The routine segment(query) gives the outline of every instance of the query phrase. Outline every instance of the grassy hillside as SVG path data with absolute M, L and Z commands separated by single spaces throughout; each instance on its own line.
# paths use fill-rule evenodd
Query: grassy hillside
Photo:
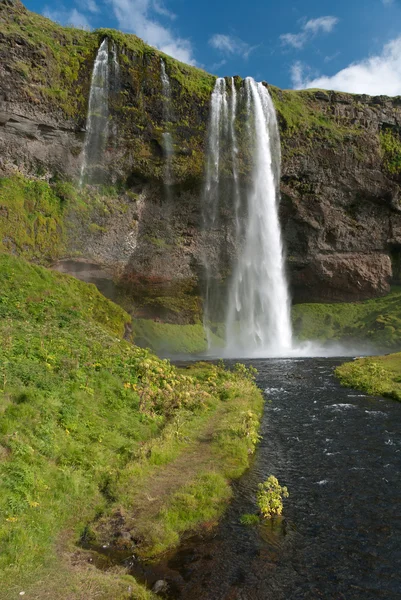
M 384 297 L 368 300 L 363 302 L 328 304 L 301 304 L 293 306 L 292 315 L 295 334 L 301 340 L 315 340 L 324 341 L 328 340 L 358 342 L 374 345 L 378 349 L 389 349 L 401 347 L 401 288 L 393 288 L 391 293 Z
M 124 528 L 132 532 L 132 546 L 139 555 L 150 556 L 178 542 L 180 533 L 220 514 L 230 494 L 229 479 L 243 472 L 256 442 L 262 398 L 252 381 L 251 375 L 240 367 L 231 374 L 221 368 L 203 365 L 184 372 L 121 339 L 128 316 L 122 309 L 105 299 L 94 287 L 8 255 L 0 255 L 0 474 L 0 599 L 9 600 L 23 591 L 32 599 L 149 598 L 149 594 L 119 567 L 102 573 L 94 567 L 93 552 L 79 547 L 80 539 L 118 543 L 120 536 L 114 525 L 116 513 L 126 517 Z M 157 490 L 158 503 L 146 501 L 149 490 Z M 170 485 L 164 488 L 159 480 L 163 472 Z M 177 468 L 177 460 L 187 465 L 186 471 Z M 206 437 L 211 440 L 209 445 L 199 442 Z M 135 522 L 129 521 L 135 507 Z
M 13 5 L 6 3 L 0 4 L 0 11 L 2 19 L 2 35 L 0 39 L 0 51 L 16 76 L 12 86 L 22 92 L 18 100 L 25 99 L 35 104 L 41 102 L 60 110 L 70 117 L 85 116 L 93 61 L 101 41 L 106 36 L 115 41 L 122 52 L 120 57 L 124 65 L 130 62 L 129 54 L 134 52 L 137 58 L 163 58 L 167 61 L 171 77 L 177 80 L 189 94 L 196 94 L 202 97 L 206 94 L 210 94 L 215 78 L 202 70 L 179 62 L 146 44 L 137 36 L 109 29 L 100 29 L 92 32 L 72 27 L 64 27 L 39 14 L 27 10 L 20 1 L 16 1 Z M 10 47 L 15 50 L 10 54 Z
M 336 374 L 342 385 L 359 389 L 373 395 L 383 395 L 401 401 L 401 353 L 363 359 L 359 359 L 351 363 L 345 363 L 336 369 Z

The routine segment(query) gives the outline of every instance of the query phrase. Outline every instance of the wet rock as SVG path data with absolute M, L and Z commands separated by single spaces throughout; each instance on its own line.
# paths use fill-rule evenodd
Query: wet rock
M 156 594 L 162 594 L 167 592 L 169 588 L 169 583 L 165 580 L 157 580 L 153 586 L 152 588 L 152 592 Z

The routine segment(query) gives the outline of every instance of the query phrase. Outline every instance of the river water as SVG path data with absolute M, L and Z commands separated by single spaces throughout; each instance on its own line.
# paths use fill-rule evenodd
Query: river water
M 309 599 L 340 600 L 401 599 L 401 403 L 381 398 L 370 397 L 340 386 L 332 374 L 341 359 L 313 359 L 292 360 L 252 360 L 258 371 L 257 383 L 265 392 L 267 401 L 261 431 L 262 439 L 250 469 L 234 486 L 234 498 L 219 526 L 210 533 L 188 539 L 179 549 L 148 570 L 144 565 L 142 577 L 151 586 L 156 579 L 166 579 L 170 584 L 169 598 L 188 600 L 299 600 Z M 285 502 L 284 519 L 261 526 L 249 527 L 240 524 L 241 514 L 256 512 L 255 495 L 258 483 L 264 480 L 272 473 L 289 489 L 290 496 Z

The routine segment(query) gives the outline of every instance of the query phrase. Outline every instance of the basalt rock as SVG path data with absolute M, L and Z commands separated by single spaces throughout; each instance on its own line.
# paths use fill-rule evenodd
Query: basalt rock
M 219 244 L 224 247 L 215 270 L 223 289 L 227 281 L 237 248 L 233 242 L 234 215 L 229 191 L 216 228 L 207 238 L 201 235 L 202 184 L 209 101 L 215 77 L 162 55 L 170 79 L 172 101 L 170 131 L 173 139 L 172 184 L 167 194 L 163 181 L 163 99 L 159 52 L 134 36 L 104 29 L 93 32 L 64 28 L 26 10 L 20 2 L 8 0 L 0 3 L 0 176 L 9 177 L 18 174 L 48 181 L 51 188 L 57 180 L 78 182 L 82 155 L 91 72 L 98 45 L 105 36 L 116 45 L 120 69 L 119 89 L 110 90 L 111 132 L 102 167 L 106 177 L 102 188 L 88 188 L 82 197 L 84 206 L 65 207 L 69 200 L 61 199 L 65 243 L 58 255 L 43 256 L 43 263 L 64 259 L 59 268 L 94 281 L 98 272 L 106 290 L 115 295 L 114 283 L 135 298 L 136 314 L 178 322 L 199 320 L 201 308 L 199 297 L 202 284 L 202 256 Z M 290 280 L 294 301 L 326 301 L 357 300 L 386 294 L 392 281 L 400 281 L 401 247 L 401 98 L 373 97 L 326 91 L 285 91 L 269 86 L 277 110 L 282 142 L 282 200 L 280 209 Z M 18 250 L 18 240 L 13 240 L 14 233 L 5 229 L 9 246 Z M 0 209 L 0 221 L 11 208 L 5 206 Z M 241 78 L 235 77 L 237 89 L 241 88 Z

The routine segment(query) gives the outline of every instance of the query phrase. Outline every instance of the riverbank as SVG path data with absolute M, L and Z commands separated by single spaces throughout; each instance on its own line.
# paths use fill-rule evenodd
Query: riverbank
M 358 359 L 350 363 L 346 363 L 338 367 L 335 372 L 342 385 L 355 388 L 373 395 L 380 395 L 401 401 L 401 353 L 389 354 L 391 355 L 364 358 Z
M 94 552 L 87 547 L 107 544 L 149 558 L 177 544 L 181 534 L 204 523 L 213 524 L 224 510 L 231 495 L 230 480 L 244 473 L 256 444 L 263 400 L 250 372 L 240 365 L 230 373 L 221 366 L 199 364 L 181 370 L 130 343 L 129 315 L 101 295 L 95 287 L 7 255 L 0 255 L 0 336 L 3 341 L 0 351 L 0 512 L 5 516 L 0 526 L 0 599 L 7 600 L 24 592 L 28 598 L 41 600 L 151 598 L 152 594 L 139 585 L 123 568 L 98 571 Z

